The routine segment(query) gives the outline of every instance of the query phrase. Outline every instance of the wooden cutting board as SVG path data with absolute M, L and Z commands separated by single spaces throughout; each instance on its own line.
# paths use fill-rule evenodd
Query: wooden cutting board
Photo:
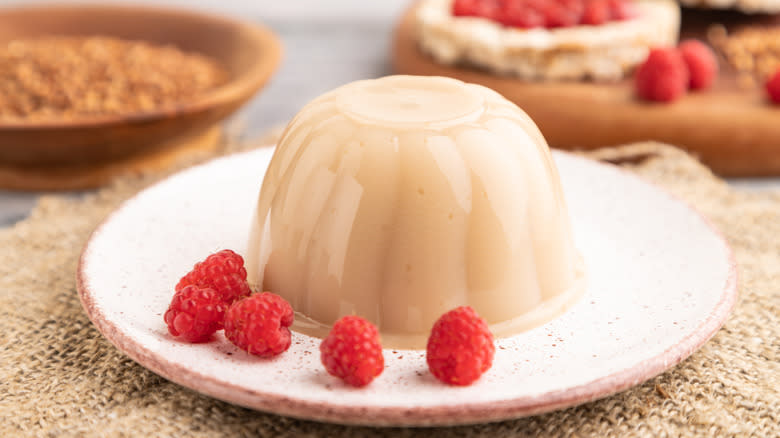
M 701 93 L 690 93 L 673 104 L 646 103 L 636 99 L 631 78 L 618 83 L 568 82 L 528 82 L 463 66 L 456 67 L 439 64 L 418 49 L 414 33 L 414 5 L 403 16 L 397 28 L 392 49 L 392 60 L 396 72 L 402 74 L 447 76 L 493 88 L 517 104 L 534 119 L 551 146 L 564 149 L 589 149 L 646 140 L 655 140 L 683 147 L 697 156 L 717 173 L 726 176 L 757 176 L 780 175 L 780 106 L 772 106 L 765 97 L 763 87 L 747 90 L 738 87 L 735 73 L 722 65 L 719 77 L 712 89 Z M 705 33 L 709 24 L 715 22 L 723 24 L 731 30 L 758 21 L 780 26 L 780 16 L 758 18 L 730 12 L 684 11 L 682 36 L 706 40 Z
M 76 165 L 19 166 L 0 163 L 0 188 L 5 189 L 28 191 L 58 191 L 91 189 L 104 185 L 116 177 L 123 174 L 160 170 L 171 165 L 178 160 L 188 155 L 215 150 L 219 146 L 222 134 L 221 129 L 215 126 L 203 132 L 159 145 L 146 152 L 115 160 Z

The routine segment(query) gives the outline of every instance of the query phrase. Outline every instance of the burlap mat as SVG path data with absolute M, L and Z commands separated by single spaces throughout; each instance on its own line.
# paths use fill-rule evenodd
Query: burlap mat
M 0 233 L 0 436 L 122 436 L 364 436 L 474 436 L 495 437 L 521 435 L 562 436 L 780 436 L 780 193 L 750 194 L 734 191 L 694 160 L 678 150 L 655 144 L 643 144 L 599 151 L 594 156 L 623 165 L 685 199 L 714 221 L 733 245 L 739 266 L 741 297 L 738 307 L 723 329 L 699 351 L 677 367 L 640 386 L 606 399 L 553 413 L 508 422 L 466 427 L 427 429 L 386 429 L 354 428 L 303 421 L 261 413 L 223 403 L 168 382 L 134 363 L 108 343 L 88 320 L 79 303 L 74 280 L 77 258 L 90 232 L 105 215 L 129 196 L 162 175 L 135 175 L 119 180 L 112 186 L 82 199 L 50 196 L 41 200 L 30 218 Z M 248 147 L 233 143 L 221 152 Z

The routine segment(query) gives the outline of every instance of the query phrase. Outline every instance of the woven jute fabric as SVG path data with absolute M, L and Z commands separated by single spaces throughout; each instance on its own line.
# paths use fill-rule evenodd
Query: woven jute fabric
M 641 385 L 611 397 L 553 413 L 494 424 L 432 429 L 383 429 L 347 427 L 293 419 L 249 410 L 221 402 L 166 381 L 130 360 L 105 340 L 89 321 L 78 300 L 74 277 L 79 254 L 92 229 L 119 203 L 164 175 L 129 175 L 97 193 L 79 198 L 56 196 L 42 198 L 28 219 L 0 232 L 0 436 L 375 436 L 582 436 L 605 437 L 628 436 L 746 436 L 769 437 L 780 435 L 780 193 L 747 193 L 735 191 L 686 154 L 671 147 L 651 143 L 601 150 L 588 155 L 620 165 L 663 187 L 688 202 L 715 223 L 733 247 L 739 267 L 740 301 L 726 324 L 704 347 L 679 365 Z M 232 142 L 221 153 L 252 146 Z M 192 162 L 209 157 L 194 157 Z

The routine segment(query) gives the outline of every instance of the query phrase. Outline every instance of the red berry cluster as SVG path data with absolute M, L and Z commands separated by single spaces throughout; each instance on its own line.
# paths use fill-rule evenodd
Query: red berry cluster
M 250 353 L 264 357 L 274 356 L 287 350 L 290 345 L 290 333 L 288 327 L 292 324 L 294 316 L 292 308 L 285 300 L 271 293 L 252 294 L 247 281 L 247 274 L 242 257 L 231 250 L 223 250 L 209 256 L 203 261 L 196 264 L 191 271 L 184 276 L 175 287 L 175 294 L 164 318 L 171 334 L 190 342 L 204 342 L 210 340 L 215 332 L 225 327 L 225 336 L 238 347 Z
M 710 87 L 717 75 L 718 65 L 714 52 L 705 44 L 697 40 L 688 40 L 681 43 L 679 47 L 657 48 L 652 49 L 644 63 L 637 70 L 635 79 L 637 93 L 640 98 L 647 100 L 663 102 L 671 102 L 683 96 L 689 89 L 696 90 L 703 90 Z
M 181 279 L 177 285 L 175 294 L 164 316 L 164 320 L 171 334 L 189 342 L 205 342 L 212 338 L 213 334 L 224 327 L 226 338 L 240 349 L 261 357 L 273 357 L 289 349 L 291 342 L 290 327 L 294 319 L 294 312 L 289 303 L 279 296 L 268 292 L 250 294 L 243 258 L 229 249 L 211 255 Z M 470 307 L 459 307 L 443 315 L 434 325 L 427 346 L 427 361 L 431 373 L 442 382 L 457 385 L 469 385 L 490 368 L 495 351 L 492 335 L 485 321 Z M 346 316 L 337 321 L 320 346 L 321 360 L 327 371 L 352 386 L 363 387 L 381 374 L 385 367 L 379 332 L 373 324 L 358 316 Z
M 426 352 L 427 364 L 434 377 L 447 384 L 464 386 L 472 383 L 491 367 L 495 351 L 492 335 L 485 320 L 480 317 L 471 307 L 463 306 L 446 313 L 435 323 L 428 341 Z M 328 372 L 354 386 L 365 386 L 383 371 L 384 363 L 378 330 L 371 323 L 357 316 L 346 316 L 336 322 L 328 336 L 321 344 L 321 360 Z
M 532 28 L 551 28 L 570 27 L 580 25 L 600 25 L 610 21 L 625 20 L 634 17 L 636 13 L 631 0 L 455 0 L 452 9 L 453 16 L 463 17 L 481 17 L 497 22 L 505 26 L 527 29 Z

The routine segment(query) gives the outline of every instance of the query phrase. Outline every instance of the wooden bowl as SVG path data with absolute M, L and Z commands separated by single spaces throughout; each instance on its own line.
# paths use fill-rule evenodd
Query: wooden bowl
M 278 65 L 281 57 L 281 45 L 273 33 L 264 27 L 212 15 L 181 10 L 154 7 L 85 5 L 77 6 L 52 5 L 46 6 L 0 9 L 0 44 L 15 39 L 50 35 L 81 36 L 97 35 L 175 45 L 182 50 L 197 52 L 214 58 L 228 70 L 230 77 L 226 83 L 191 100 L 158 110 L 131 114 L 88 117 L 69 120 L 0 122 L 0 163 L 13 166 L 41 166 L 81 164 L 108 161 L 148 152 L 179 139 L 204 133 L 211 127 L 235 111 L 255 94 L 268 80 Z

